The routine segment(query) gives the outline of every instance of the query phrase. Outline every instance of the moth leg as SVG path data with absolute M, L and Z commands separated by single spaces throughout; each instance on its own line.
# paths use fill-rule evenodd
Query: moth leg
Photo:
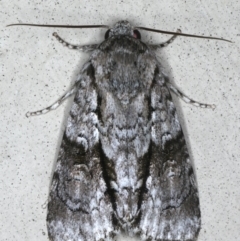
M 209 104 L 198 102 L 188 97 L 178 89 L 170 84 L 168 84 L 168 86 L 172 92 L 182 99 L 185 102 L 193 105 L 197 107 L 204 108 L 210 108 L 214 110 L 216 107 L 217 106 L 213 104 Z
M 36 111 L 32 112 L 28 112 L 26 113 L 26 117 L 34 116 L 39 115 L 41 115 L 47 113 L 52 110 L 54 110 L 60 106 L 63 101 L 73 94 L 76 93 L 77 87 L 77 83 L 74 85 L 73 85 L 71 89 L 66 93 L 62 96 L 55 102 L 51 105 L 43 109 Z
M 170 44 L 176 39 L 177 35 L 172 36 L 169 40 L 166 41 L 166 42 L 155 45 L 150 45 L 152 48 L 156 50 L 156 49 L 166 47 Z M 178 28 L 177 33 L 181 33 L 181 30 L 179 29 Z
M 97 44 L 91 45 L 87 45 L 83 46 L 73 45 L 69 43 L 64 40 L 55 32 L 54 31 L 53 35 L 59 42 L 70 49 L 75 49 L 80 50 L 84 52 L 94 51 L 93 50 L 98 46 Z

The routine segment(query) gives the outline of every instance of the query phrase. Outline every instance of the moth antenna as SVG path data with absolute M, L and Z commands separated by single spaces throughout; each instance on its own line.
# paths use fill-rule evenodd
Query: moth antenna
M 6 26 L 6 27 L 15 26 L 22 26 L 41 27 L 47 27 L 64 28 L 109 28 L 109 26 L 105 25 L 54 25 L 36 24 L 18 23 L 16 24 L 11 24 Z M 211 39 L 224 41 L 228 42 L 233 43 L 232 41 L 222 38 L 207 36 L 193 35 L 191 34 L 179 33 L 168 31 L 154 29 L 143 27 L 134 27 L 137 29 L 154 32 L 166 34 L 176 35 L 180 36 L 198 38 Z
M 136 27 L 134 28 L 138 29 L 154 32 L 166 34 L 177 35 L 187 37 L 199 38 L 210 39 L 219 40 L 228 42 L 233 43 L 232 41 L 222 38 L 207 36 L 194 35 L 190 34 L 181 33 L 168 31 L 153 29 L 144 27 Z
M 38 24 L 34 24 L 22 23 L 19 23 L 15 24 L 11 24 L 6 26 L 6 27 L 15 26 L 24 26 L 41 27 L 47 27 L 64 28 L 109 28 L 109 26 L 105 25 L 52 25 Z

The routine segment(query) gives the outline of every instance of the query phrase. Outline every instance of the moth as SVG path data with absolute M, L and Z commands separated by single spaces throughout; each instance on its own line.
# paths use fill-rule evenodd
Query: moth
M 112 240 L 120 232 L 124 232 L 130 235 L 138 235 L 141 240 L 170 241 L 196 240 L 201 226 L 201 219 L 198 192 L 194 174 L 183 133 L 176 110 L 171 97 L 171 91 L 186 101 L 200 107 L 213 108 L 215 106 L 199 103 L 189 98 L 170 84 L 156 55 L 156 50 L 167 46 L 179 35 L 194 37 L 180 32 L 168 32 L 140 27 L 132 27 L 128 21 L 120 21 L 106 32 L 104 41 L 100 44 L 83 46 L 73 46 L 62 39 L 54 32 L 54 36 L 68 48 L 91 52 L 90 57 L 81 70 L 73 87 L 54 104 L 45 109 L 27 114 L 31 116 L 45 113 L 58 107 L 62 101 L 71 95 L 76 94 L 70 111 L 62 141 L 52 182 L 48 204 L 47 225 L 50 241 L 93 241 Z M 142 42 L 139 29 L 174 34 L 166 43 L 151 45 Z M 15 24 L 16 25 L 45 26 L 47 25 Z M 88 27 L 109 27 L 103 25 L 87 26 Z

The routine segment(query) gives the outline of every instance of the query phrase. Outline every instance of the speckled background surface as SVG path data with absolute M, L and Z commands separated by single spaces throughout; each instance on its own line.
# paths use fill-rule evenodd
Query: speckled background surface
M 46 206 L 52 173 L 71 100 L 67 101 L 57 110 L 38 117 L 26 118 L 25 113 L 43 108 L 54 102 L 70 87 L 83 63 L 88 59 L 88 55 L 65 48 L 51 36 L 54 31 L 69 42 L 77 44 L 98 43 L 102 41 L 105 30 L 93 29 L 84 30 L 17 27 L 5 28 L 7 24 L 22 22 L 49 24 L 104 24 L 111 25 L 120 20 L 127 19 L 135 25 L 174 31 L 178 28 L 187 33 L 211 35 L 227 38 L 234 41 L 234 45 L 225 42 L 177 37 L 176 41 L 163 51 L 158 51 L 158 55 L 172 81 L 187 95 L 199 101 L 218 105 L 216 110 L 202 109 L 189 105 L 174 97 L 185 134 L 196 173 L 199 188 L 202 216 L 202 227 L 198 241 L 230 241 L 239 240 L 240 232 L 240 83 L 240 4 L 239 0 L 179 1 L 168 0 L 138 1 L 112 1 L 106 0 L 90 1 L 47 1 L 1 0 L 0 5 L 0 95 L 0 202 L 0 241 L 47 241 L 46 219 Z M 158 43 L 170 38 L 165 35 L 142 32 L 142 41 Z M 120 240 L 129 240 L 125 236 Z

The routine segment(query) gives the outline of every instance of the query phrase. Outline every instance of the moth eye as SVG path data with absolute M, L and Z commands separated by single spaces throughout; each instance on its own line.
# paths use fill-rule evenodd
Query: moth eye
M 108 39 L 109 37 L 110 30 L 107 30 L 105 34 L 105 39 Z
M 139 31 L 138 30 L 134 30 L 133 33 L 133 37 L 137 39 L 141 39 L 141 35 Z

